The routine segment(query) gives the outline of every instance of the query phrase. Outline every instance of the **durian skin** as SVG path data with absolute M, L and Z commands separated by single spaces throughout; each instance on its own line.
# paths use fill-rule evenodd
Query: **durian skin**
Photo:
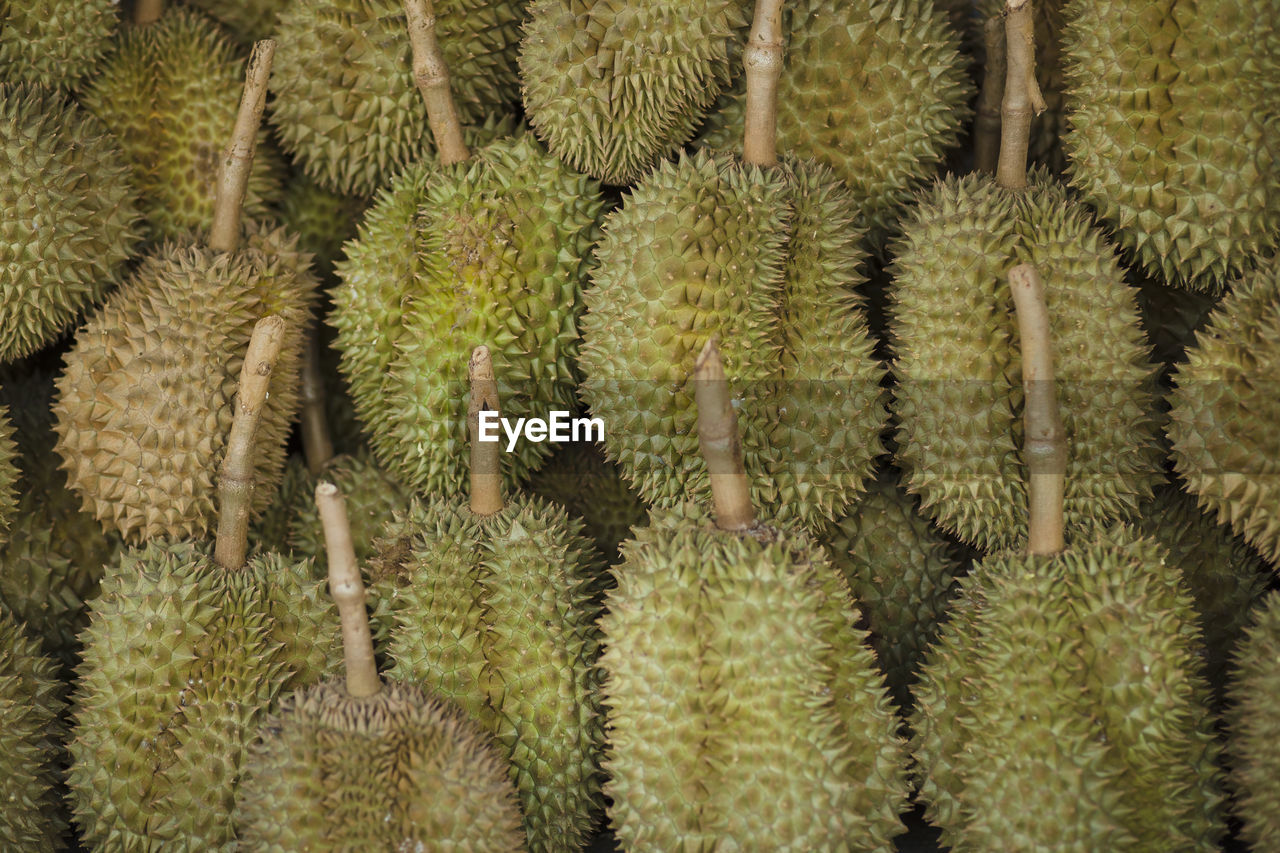
M 1214 851 L 1224 831 L 1221 770 L 1215 766 L 1220 751 L 1208 706 L 1208 689 L 1199 672 L 1197 620 L 1179 574 L 1158 545 L 1121 528 L 1047 558 L 1004 551 L 981 562 L 961 584 L 961 594 L 923 670 L 911 723 L 920 794 L 928 819 L 944 829 L 940 843 L 958 853 L 1001 850 L 1114 851 Z
M 22 80 L 68 90 L 94 68 L 107 50 L 118 25 L 119 3 L 115 0 L 6 0 L 0 12 L 0 80 Z
M 511 853 L 525 848 L 520 812 L 506 764 L 487 737 L 458 710 L 409 683 L 389 682 L 373 697 L 352 698 L 338 682 L 324 682 L 289 695 L 263 727 L 263 737 L 252 746 L 238 800 L 241 851 L 361 851 L 415 849 L 481 853 Z
M 485 343 L 491 351 L 505 418 L 547 417 L 551 410 L 575 410 L 574 385 L 582 282 L 603 203 L 597 183 L 573 172 L 542 150 L 529 135 L 524 134 L 475 149 L 473 160 L 444 169 L 427 161 L 413 166 L 376 199 L 337 270 L 342 284 L 332 292 L 334 307 L 328 322 L 338 330 L 335 343 L 356 411 L 379 463 L 405 486 L 423 494 L 459 495 L 468 481 L 465 368 L 473 347 Z M 522 480 L 551 453 L 551 445 L 520 439 L 514 452 L 501 455 L 504 478 L 509 485 Z
M 126 283 L 80 331 L 57 383 L 57 450 L 70 485 L 80 496 L 86 511 L 133 543 L 157 537 L 182 538 L 201 535 L 215 525 L 215 479 L 233 419 L 233 398 L 253 326 L 260 317 L 276 313 L 288 324 L 284 346 L 275 370 L 255 446 L 254 514 L 262 513 L 279 483 L 285 460 L 285 443 L 298 401 L 297 381 L 305 324 L 309 321 L 316 283 L 308 268 L 309 257 L 296 251 L 296 239 L 277 229 L 265 231 L 251 224 L 241 250 L 229 255 L 197 246 L 166 245 L 143 260 Z
M 1146 270 L 1174 286 L 1215 292 L 1280 244 L 1280 139 L 1275 130 L 1280 114 L 1280 37 L 1273 0 L 1227 0 L 1213 3 L 1182 0 L 1072 0 L 1066 4 L 1063 40 L 1069 132 L 1064 139 L 1071 183 Z
M 13 439 L 13 427 L 9 420 L 7 411 L 0 404 L 0 548 L 8 541 L 9 528 L 17 509 L 17 486 L 20 476 L 20 471 L 16 463 L 18 455 L 17 446 Z
M 896 459 L 908 491 L 921 497 L 921 509 L 945 530 L 985 551 L 1016 547 L 1026 540 L 1027 499 L 1022 448 L 1022 384 L 1016 320 L 1007 280 L 1008 269 L 1028 260 L 1040 268 L 1052 327 L 1057 389 L 1068 448 L 1064 508 L 1068 535 L 1102 529 L 1116 521 L 1132 520 L 1159 477 L 1153 364 L 1139 323 L 1134 292 L 1124 282 L 1116 255 L 1081 206 L 1071 203 L 1064 189 L 1034 172 L 1027 190 L 1012 194 L 987 177 L 950 178 L 935 185 L 903 224 L 903 234 L 895 248 L 890 328 L 897 384 L 894 410 L 899 420 Z
M 886 418 L 881 378 L 861 304 L 852 289 L 863 279 L 857 209 L 852 196 L 822 166 L 789 163 L 768 171 L 745 165 L 729 155 L 700 153 L 659 165 L 604 222 L 582 324 L 581 395 L 593 414 L 605 422 L 605 449 L 647 504 L 668 508 L 687 499 L 710 502 L 710 482 L 697 448 L 692 372 L 695 360 L 707 340 L 716 335 L 738 414 L 752 501 L 780 521 L 815 528 L 840 514 L 863 490 Z
M 0 225 L 0 364 L 24 357 L 46 345 L 103 295 L 119 276 L 139 237 L 139 215 L 126 157 L 105 126 L 63 94 L 39 85 L 0 85 L 0 137 L 9 141 L 0 148 L 0 205 L 6 213 Z
M 1236 284 L 1196 337 L 1196 345 L 1188 350 L 1188 361 L 1175 373 L 1168 430 L 1174 467 L 1203 508 L 1215 512 L 1220 523 L 1227 523 L 1272 563 L 1280 562 L 1280 416 L 1280 259 L 1271 259 L 1258 270 Z
M 648 172 L 657 160 L 671 157 L 689 139 L 741 63 L 739 46 L 745 38 L 750 8 L 744 0 L 645 0 L 539 0 L 531 5 L 519 56 L 524 102 L 530 124 L 552 152 L 575 168 L 608 184 L 630 184 Z
M 227 571 L 213 563 L 208 545 L 154 544 L 124 552 L 103 580 L 101 595 L 93 602 L 76 691 L 70 784 L 76 821 L 91 848 L 122 851 L 234 849 L 234 793 L 250 745 L 270 706 L 282 695 L 334 672 L 343 664 L 336 615 L 323 582 L 314 580 L 312 567 L 271 554 L 255 556 L 239 571 Z
M 291 4 L 292 0 L 185 0 L 186 4 L 198 9 L 218 21 L 239 43 L 250 44 L 257 40 L 273 37 L 277 28 L 277 19 L 281 11 Z
M 37 853 L 65 848 L 68 825 L 60 785 L 65 727 L 63 720 L 66 689 L 59 677 L 59 664 L 41 653 L 39 641 L 29 636 L 7 612 L 0 616 L 0 845 L 4 850 Z
M 317 276 L 327 284 L 332 278 L 334 262 L 343 256 L 343 243 L 355 236 L 358 223 L 369 202 L 365 197 L 340 194 L 327 190 L 302 174 L 295 174 L 289 181 L 279 202 L 279 221 L 293 233 L 298 234 L 300 246 L 313 256 Z
M 141 196 L 141 206 L 149 237 L 154 241 L 181 239 L 212 224 L 218 166 L 233 129 L 244 81 L 244 59 L 216 24 L 194 10 L 174 7 L 151 26 L 128 28 L 80 97 L 85 107 L 102 121 L 121 144 L 132 170 L 132 179 Z M 267 140 L 265 128 L 259 135 L 244 203 L 245 217 L 261 218 L 282 189 L 283 163 Z
M 511 762 L 510 773 L 519 793 L 530 850 L 575 852 L 586 845 L 602 805 L 600 763 L 603 736 L 598 691 L 597 579 L 579 523 L 541 499 L 516 497 L 499 513 L 481 518 L 456 501 L 416 502 L 402 524 L 388 529 L 387 547 L 395 559 L 384 559 L 370 583 L 376 612 L 390 613 L 389 677 L 415 683 L 460 706 L 494 738 Z
M 320 185 L 340 193 L 372 195 L 401 171 L 434 152 L 425 106 L 412 77 L 411 50 L 400 0 L 296 0 L 282 11 L 276 33 L 278 45 L 270 87 L 275 96 L 269 118 L 286 152 Z M 443 0 L 435 4 L 437 38 L 450 73 L 452 94 L 462 125 L 479 125 L 492 115 L 509 113 L 519 99 L 516 55 L 524 9 L 520 0 Z
M 908 793 L 905 750 L 896 733 L 897 721 L 844 580 L 808 536 L 762 527 L 745 537 L 718 530 L 704 512 L 688 507 L 651 513 L 651 524 L 626 543 L 601 623 L 609 741 L 606 762 L 611 825 L 623 849 L 637 851 L 734 849 L 891 851 Z
M 1232 703 L 1227 712 L 1229 730 L 1228 749 L 1232 762 L 1230 781 L 1236 795 L 1235 810 L 1243 825 L 1242 837 L 1258 852 L 1280 849 L 1280 665 L 1280 593 L 1273 592 L 1250 613 L 1254 624 L 1246 630 L 1246 637 L 1238 648 L 1230 692 Z
M 827 164 L 848 187 L 874 243 L 895 230 L 902 209 L 912 203 L 914 190 L 936 174 L 949 148 L 955 147 L 972 114 L 968 104 L 973 93 L 958 35 L 951 28 L 945 13 L 928 0 L 878 0 L 850 3 L 839 0 L 801 0 L 783 5 L 787 36 L 783 73 L 778 84 L 777 142 L 779 151 Z M 737 84 L 710 116 L 700 144 L 719 150 L 742 151 L 745 109 L 744 75 L 739 73 Z

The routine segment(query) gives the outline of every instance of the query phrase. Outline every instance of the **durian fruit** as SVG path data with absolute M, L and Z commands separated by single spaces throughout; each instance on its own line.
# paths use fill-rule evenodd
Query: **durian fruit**
M 367 198 L 337 193 L 324 188 L 300 172 L 292 176 L 285 188 L 279 204 L 279 220 L 286 228 L 298 235 L 300 247 L 313 256 L 315 271 L 323 282 L 332 278 L 334 263 L 343 256 L 343 243 L 355 236 L 359 219 L 369 203 Z
M 1063 51 L 1069 131 L 1064 139 L 1071 183 L 1149 273 L 1179 287 L 1217 292 L 1280 244 L 1280 139 L 1274 131 L 1280 116 L 1280 37 L 1274 0 L 1226 0 L 1222 2 L 1184 2 L 1180 0 L 1073 0 L 1064 7 Z
M 287 459 L 280 485 L 266 509 L 252 520 L 250 536 L 262 549 L 285 553 L 289 552 L 289 525 L 295 506 L 300 499 L 299 494 L 307 489 L 311 480 L 304 457 L 298 453 L 293 453 Z
M 1268 560 L 1280 563 L 1280 423 L 1280 259 L 1276 257 L 1236 284 L 1212 315 L 1174 377 L 1176 387 L 1170 396 L 1171 410 L 1168 431 L 1175 468 L 1202 507 L 1215 512 L 1220 523 L 1228 523 Z
M 799 158 L 811 158 L 831 168 L 846 185 L 876 244 L 886 231 L 893 231 L 901 211 L 912 201 L 915 189 L 936 174 L 949 148 L 955 146 L 972 113 L 967 105 L 973 93 L 957 33 L 949 26 L 946 14 L 929 0 L 870 0 L 861 3 L 838 0 L 797 0 L 785 6 L 786 59 L 778 85 L 777 133 L 779 146 Z M 730 149 L 743 137 L 747 108 L 743 79 L 710 117 L 700 144 L 717 149 Z
M 657 161 L 674 155 L 692 136 L 734 72 L 749 19 L 749 5 L 743 0 L 641 0 L 538 0 L 531 4 L 519 56 L 525 111 L 531 126 L 552 152 L 569 165 L 608 184 L 628 184 L 645 176 Z
M 1232 762 L 1230 781 L 1236 794 L 1235 811 L 1243 825 L 1242 837 L 1259 853 L 1280 849 L 1280 665 L 1280 593 L 1272 593 L 1251 612 L 1252 625 L 1238 650 L 1230 691 L 1232 703 L 1228 711 L 1229 738 L 1228 749 Z
M 1133 290 L 1125 284 L 1117 255 L 1086 210 L 1041 171 L 1026 175 L 1026 154 L 1035 97 L 1028 0 L 1019 0 L 1018 14 L 1006 20 L 1018 30 L 1008 41 L 1002 148 L 996 180 L 980 175 L 944 179 L 925 193 L 903 223 L 892 266 L 891 325 L 898 447 L 895 457 L 908 492 L 920 496 L 922 510 L 946 531 L 986 551 L 1017 547 L 1027 540 L 1027 472 L 1018 415 L 1024 403 L 1018 377 L 1020 358 L 1006 275 L 1016 263 L 1032 262 L 1048 271 L 1046 296 L 1056 332 L 1059 386 L 1070 452 L 1065 507 L 1068 529 L 1083 534 L 1134 518 L 1159 477 L 1154 366 L 1139 322 Z
M 265 552 L 246 560 L 248 507 L 253 486 L 254 434 L 286 333 L 278 316 L 261 320 L 244 358 L 235 418 L 220 476 L 220 526 L 214 548 L 200 541 L 160 542 L 125 551 L 104 577 L 100 596 L 93 601 L 76 691 L 70 781 L 75 819 L 89 848 L 112 850 L 208 850 L 235 849 L 234 798 L 250 743 L 277 697 L 333 672 L 342 656 L 333 633 L 334 610 L 310 565 Z
M 138 239 L 136 193 L 129 179 L 128 165 L 118 143 L 100 122 L 62 94 L 45 86 L 0 85 L 0 137 L 7 141 L 0 156 L 0 204 L 5 212 L 0 241 L 0 364 L 29 355 L 47 344 L 74 322 L 78 315 L 100 299 L 117 278 Z
M 894 474 L 887 472 L 869 484 L 869 491 L 846 516 L 833 523 L 822 538 L 834 566 L 842 571 L 865 621 L 879 663 L 896 704 L 903 710 L 911 705 L 910 687 L 915 683 L 919 667 L 944 618 L 962 567 L 955 545 L 922 517 L 914 500 L 902 490 Z
M 593 415 L 605 421 L 605 450 L 647 504 L 666 509 L 688 500 L 705 501 L 711 492 L 707 472 L 696 452 L 692 395 L 687 385 L 701 342 L 714 335 L 721 341 L 724 362 L 744 414 L 744 446 L 753 499 L 779 522 L 814 529 L 839 516 L 863 490 L 886 418 L 880 382 L 884 371 L 875 359 L 860 299 L 851 290 L 864 276 L 857 198 L 828 169 L 806 161 L 778 161 L 771 123 L 770 78 L 775 81 L 782 65 L 778 18 L 758 13 L 745 54 L 756 121 L 744 136 L 744 158 L 703 152 L 657 166 L 605 220 L 586 303 L 579 363 L 585 378 L 579 391 Z M 757 32 L 771 22 L 773 33 Z
M 209 228 L 213 220 L 220 156 L 227 132 L 236 119 L 242 57 L 215 24 L 197 12 L 179 7 L 170 9 L 154 24 L 125 30 L 109 59 L 100 67 L 80 97 L 86 108 L 101 120 L 118 139 L 132 168 L 133 181 L 138 189 L 149 235 L 154 241 L 184 239 L 193 232 Z M 283 163 L 269 145 L 259 145 L 244 202 L 247 217 L 260 219 L 282 190 Z
M 1005 550 L 983 559 L 960 584 L 960 595 L 921 673 L 911 724 L 920 792 L 927 818 L 942 828 L 941 844 L 957 851 L 1215 851 L 1223 833 L 1221 776 L 1207 686 L 1202 677 L 1197 619 L 1179 572 L 1159 546 L 1122 526 L 1090 536 L 1073 536 L 1064 550 L 1063 486 L 1067 476 L 1067 444 L 1057 402 L 1046 295 L 1034 265 L 1022 263 L 1008 273 L 1016 305 L 1026 395 L 1025 452 L 1030 460 L 1030 530 L 1026 551 Z
M 282 315 L 290 331 L 268 403 L 259 445 L 258 485 L 252 511 L 260 514 L 280 480 L 289 426 L 298 403 L 297 372 L 316 282 L 307 267 L 310 258 L 296 250 L 296 240 L 281 230 L 247 224 L 248 243 L 241 249 L 240 201 L 254 160 L 254 140 L 270 67 L 269 42 L 262 42 L 250 62 L 248 88 L 229 148 L 215 224 L 206 246 L 168 243 L 142 261 L 130 279 L 81 330 L 57 384 L 57 448 L 72 489 L 79 493 L 87 511 L 133 543 L 159 536 L 178 538 L 203 535 L 213 520 L 213 478 L 231 420 L 235 376 L 255 321 L 267 312 Z
M 628 487 L 617 466 L 606 458 L 598 445 L 585 442 L 574 442 L 561 446 L 546 463 L 529 480 L 528 489 L 532 493 L 564 507 L 568 513 L 581 519 L 586 533 L 594 542 L 598 551 L 610 566 L 619 561 L 619 545 L 631 536 L 632 529 L 645 523 L 649 511 L 632 488 Z
M 332 292 L 334 307 L 328 322 L 339 331 L 335 342 L 359 419 L 381 466 L 407 487 L 425 495 L 456 496 L 462 492 L 467 474 L 461 401 L 465 399 L 463 366 L 476 340 L 490 346 L 511 421 L 575 409 L 573 361 L 577 348 L 582 281 L 603 203 L 597 183 L 566 168 L 526 134 L 491 142 L 472 155 L 463 140 L 450 100 L 448 77 L 430 77 L 425 69 L 443 68 L 428 31 L 411 26 L 426 100 L 430 100 L 440 159 L 411 165 L 375 202 L 337 269 L 343 283 Z M 521 481 L 551 453 L 548 444 L 522 440 L 501 460 L 508 484 Z
M 427 111 L 415 87 L 410 40 L 405 36 L 406 22 L 399 0 L 296 0 L 281 11 L 276 36 L 280 43 L 281 72 L 271 81 L 274 100 L 271 121 L 287 153 L 320 185 L 340 193 L 371 195 L 399 173 L 433 152 Z M 459 113 L 463 124 L 481 124 L 492 115 L 508 113 L 519 97 L 516 54 L 524 6 L 519 0 L 441 0 L 437 23 Z
M 66 848 L 68 827 L 60 786 L 66 688 L 59 679 L 58 664 L 41 653 L 39 641 L 29 636 L 9 614 L 0 612 L 0 845 L 4 850 L 37 853 Z
M 602 629 L 603 702 L 608 710 L 607 793 L 611 826 L 624 850 L 833 850 L 892 851 L 908 792 L 903 745 L 896 733 L 898 723 L 844 578 L 810 536 L 754 518 L 729 389 L 714 345 L 707 343 L 696 370 L 698 430 L 713 480 L 714 518 L 694 504 L 651 512 L 651 523 L 623 546 L 623 562 L 613 570 L 618 586 L 607 594 Z
M 6 0 L 0 12 L 0 79 L 11 81 L 19 80 L 66 89 L 72 88 L 95 67 L 107 50 L 118 25 L 119 0 Z
M 501 412 L 491 353 L 481 345 L 471 357 L 472 390 L 467 420 L 472 436 L 470 500 L 437 498 L 413 503 L 404 520 L 387 529 L 383 552 L 370 568 L 373 594 L 390 619 L 390 676 L 418 684 L 459 705 L 495 739 L 510 762 L 510 774 L 518 790 L 530 848 L 536 851 L 575 851 L 585 846 L 601 806 L 599 761 L 603 738 L 598 693 L 597 579 L 580 524 L 561 509 L 535 497 L 503 495 L 498 467 L 499 444 L 475 440 L 481 411 Z
M 253 745 L 237 800 L 241 851 L 306 850 L 425 850 L 508 853 L 525 848 L 517 797 L 504 761 L 486 735 L 455 706 L 448 705 L 411 682 L 382 683 L 377 674 L 363 588 L 340 491 L 331 483 L 320 483 L 314 497 L 327 541 L 330 590 L 341 616 L 346 668 L 345 684 L 334 679 L 301 690 L 283 699 L 277 712 L 263 725 L 260 740 Z
M 238 41 L 247 45 L 259 40 L 275 36 L 278 28 L 278 16 L 286 8 L 292 4 L 291 0 L 185 0 L 187 5 L 194 7 L 216 20 Z

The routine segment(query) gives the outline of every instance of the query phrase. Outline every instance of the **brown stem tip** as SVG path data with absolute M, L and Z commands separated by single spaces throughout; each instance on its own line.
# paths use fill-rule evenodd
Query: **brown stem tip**
M 763 167 L 769 167 L 777 164 L 776 139 L 778 84 L 783 70 L 783 42 L 781 18 L 782 0 L 757 0 L 752 24 L 744 54 L 744 62 L 746 77 L 746 95 L 744 149 L 744 162 Z
M 330 594 L 339 612 L 343 641 L 347 691 L 350 696 L 363 697 L 375 695 L 381 690 L 365 603 L 366 595 L 357 564 L 345 502 L 337 487 L 331 483 L 321 482 L 316 487 L 315 498 L 325 536 Z
M 268 38 L 255 43 L 247 68 L 246 79 L 232 136 L 220 164 L 216 192 L 214 215 L 209 244 L 215 251 L 234 252 L 239 242 L 241 214 L 253 162 L 257 138 L 265 105 L 267 86 L 273 62 L 276 42 Z
M 744 531 L 754 527 L 756 519 L 750 496 L 749 482 L 746 474 L 736 416 L 732 406 L 730 391 L 715 337 L 704 346 L 695 364 L 693 376 L 697 417 L 699 444 L 710 478 L 717 526 L 723 530 Z
M 470 153 L 463 139 L 461 125 L 451 91 L 449 70 L 439 46 L 436 34 L 436 17 L 432 0 L 403 0 L 413 59 L 413 77 L 425 104 L 431 130 L 442 165 L 450 165 L 470 159 Z
M 133 23 L 137 26 L 145 26 L 158 21 L 165 9 L 166 0 L 136 0 L 133 11 Z
M 997 176 L 999 185 L 1011 189 L 1026 188 L 1026 163 L 1033 117 L 1044 111 L 1046 106 L 1035 77 L 1035 50 L 1033 8 L 1030 0 L 1009 0 L 1005 13 L 1006 51 L 1006 78 L 1001 110 L 1002 131 Z
M 480 441 L 481 413 L 492 413 L 488 423 L 496 424 L 501 415 L 497 386 L 489 349 L 481 344 L 473 350 L 468 367 L 470 390 L 467 421 L 470 441 L 470 508 L 476 515 L 487 516 L 500 512 L 504 506 L 501 483 L 500 443 L 496 441 Z

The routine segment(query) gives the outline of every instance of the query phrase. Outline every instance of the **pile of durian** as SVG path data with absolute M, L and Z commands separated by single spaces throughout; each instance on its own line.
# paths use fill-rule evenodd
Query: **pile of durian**
M 1280 850 L 1280 0 L 133 0 L 6 0 L 0 17 L 0 851 L 938 851 L 959 853 Z M 542 441 L 533 425 L 557 412 L 600 427 L 596 440 Z M 490 441 L 487 422 L 520 426 Z

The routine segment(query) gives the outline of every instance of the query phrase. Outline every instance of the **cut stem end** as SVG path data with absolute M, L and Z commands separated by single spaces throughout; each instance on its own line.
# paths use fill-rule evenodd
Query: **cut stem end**
M 440 49 L 436 33 L 436 17 L 432 0 L 403 0 L 412 54 L 413 78 L 425 104 L 429 123 L 442 166 L 469 160 L 471 154 L 463 139 L 461 124 L 451 90 L 449 69 Z
M 224 153 L 219 168 L 213 222 L 208 246 L 216 251 L 234 252 L 239 244 L 241 215 L 255 153 L 257 137 L 265 105 L 267 86 L 274 57 L 276 42 L 270 38 L 255 43 L 246 71 L 246 79 L 231 139 Z
M 493 515 L 504 508 L 501 479 L 501 449 L 496 430 L 501 414 L 497 386 L 489 349 L 482 345 L 474 349 L 468 364 L 470 391 L 467 421 L 470 444 L 470 507 L 473 513 L 483 516 Z M 488 433 L 495 439 L 481 441 L 482 414 L 489 425 Z
M 1006 54 L 1006 77 L 1001 107 L 1001 133 L 997 180 L 1000 185 L 1009 189 L 1022 189 L 1026 187 L 1027 158 L 1033 117 L 1047 108 L 1035 77 L 1035 53 L 1033 7 L 1030 0 L 1009 0 L 1005 13 Z
M 720 529 L 732 531 L 752 530 L 756 523 L 755 511 L 751 502 L 749 483 L 745 470 L 737 421 L 717 344 L 713 337 L 704 347 L 695 364 L 693 376 L 700 450 L 706 463 L 711 485 L 716 523 Z
M 744 54 L 744 63 L 746 78 L 746 94 L 744 148 L 744 162 L 763 167 L 771 167 L 777 164 L 776 140 L 778 87 L 783 68 L 783 43 L 781 18 L 782 0 L 757 0 L 752 24 Z
M 325 538 L 330 592 L 340 616 L 346 673 L 347 694 L 356 697 L 375 696 L 382 688 L 377 670 L 365 601 L 365 591 L 358 567 L 344 500 L 337 487 L 331 483 L 322 482 L 317 485 L 315 496 Z

